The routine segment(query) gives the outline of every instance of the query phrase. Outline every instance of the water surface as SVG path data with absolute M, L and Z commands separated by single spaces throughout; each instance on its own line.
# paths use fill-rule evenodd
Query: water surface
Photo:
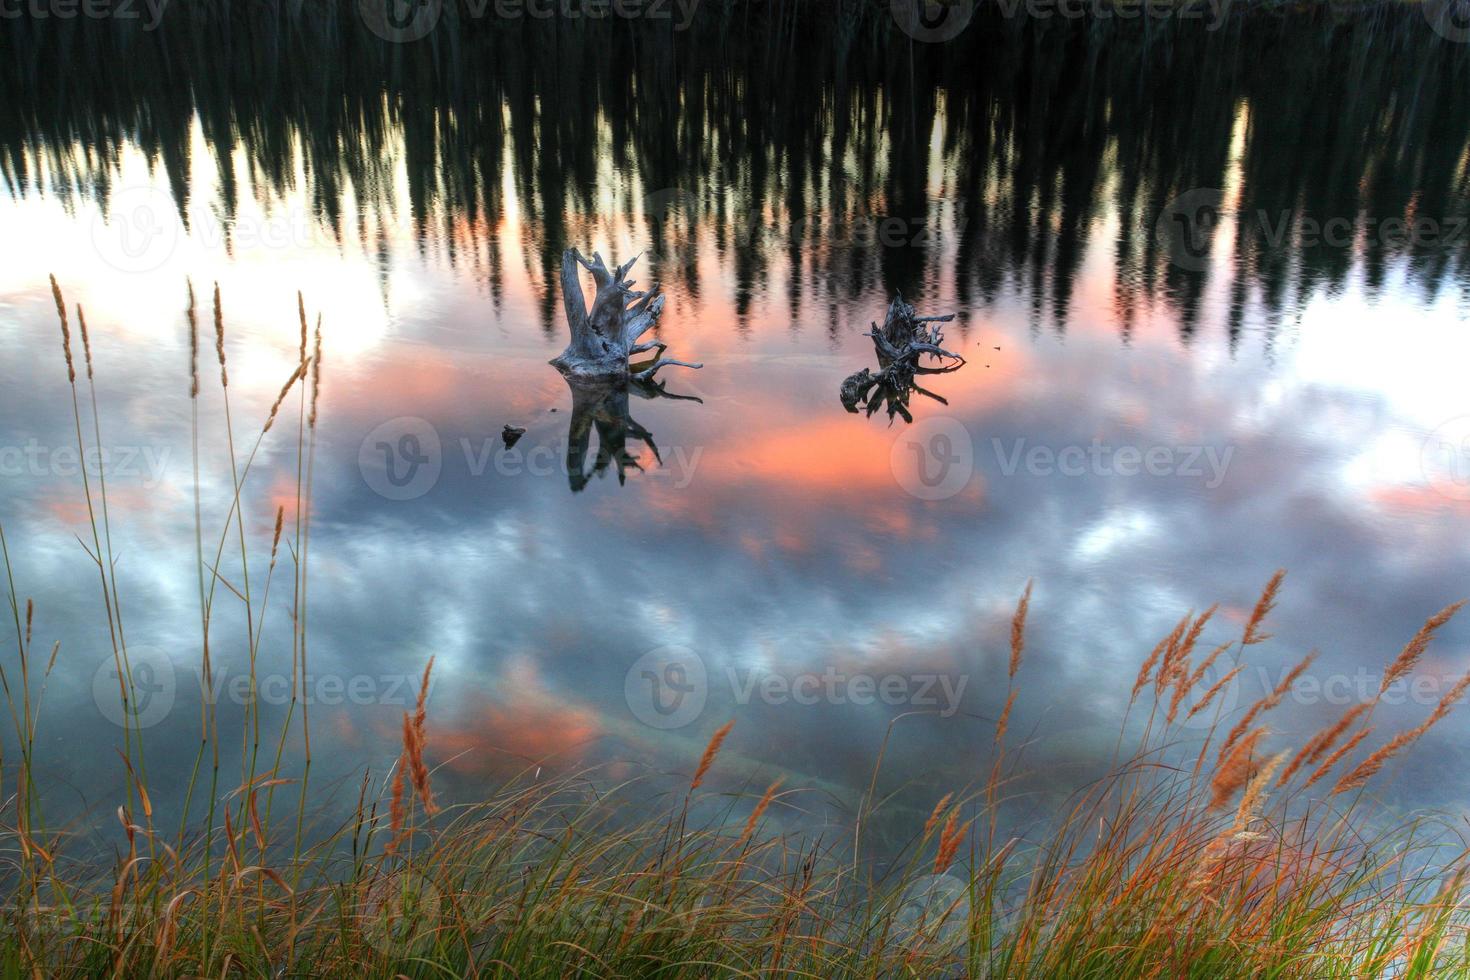
M 823 805 L 850 812 L 896 717 L 882 780 L 916 808 L 988 771 L 990 731 L 1006 697 L 1009 617 L 1028 579 L 1035 587 L 1014 734 L 1033 790 L 1064 791 L 1109 758 L 1139 661 L 1187 610 L 1223 603 L 1202 644 L 1230 639 L 1275 567 L 1290 569 L 1270 644 L 1254 648 L 1230 704 L 1245 703 L 1314 646 L 1322 653 L 1274 724 L 1295 740 L 1375 690 L 1382 666 L 1427 615 L 1470 590 L 1465 237 L 1470 119 L 1466 54 L 1411 11 L 1238 15 L 1222 26 L 1023 21 L 983 15 L 952 43 L 921 45 L 871 13 L 702 17 L 691 30 L 524 21 L 440 31 L 416 45 L 386 45 L 347 15 L 260 27 L 180 12 L 158 33 L 22 22 L 0 35 L 0 339 L 0 516 L 20 597 L 34 596 L 36 647 L 60 641 L 36 746 L 50 813 L 103 822 L 123 792 L 118 713 L 105 696 L 113 660 L 90 543 L 71 402 L 47 274 L 88 311 L 125 637 L 156 698 L 138 705 L 154 805 L 178 808 L 199 743 L 200 622 L 185 281 L 223 296 L 237 465 L 298 357 L 297 289 L 323 328 L 323 385 L 311 472 L 308 631 L 314 778 L 336 786 L 388 771 L 419 671 L 434 656 L 432 750 L 442 796 L 467 800 L 526 766 L 688 773 L 713 728 L 733 718 L 724 777 L 816 787 Z M 564 247 L 626 259 L 668 296 L 658 336 L 703 370 L 668 369 L 663 392 L 578 399 L 548 362 L 566 343 L 557 270 Z M 280 730 L 292 674 L 290 556 L 296 546 L 300 406 L 294 394 L 254 461 L 243 498 L 267 733 Z M 848 414 L 837 397 L 842 379 L 875 361 L 865 332 L 898 293 L 927 313 L 958 312 L 945 337 L 967 366 L 927 380 L 900 416 Z M 217 547 L 232 494 L 221 390 L 207 335 L 198 402 L 204 550 Z M 240 684 L 248 659 L 242 604 L 219 585 L 211 634 L 226 774 L 240 771 Z M 1380 787 L 1398 804 L 1458 804 L 1463 718 L 1428 737 Z M 1382 717 L 1411 725 L 1470 664 L 1470 632 L 1453 623 Z M 288 528 L 272 593 L 259 611 L 277 507 Z M 228 536 L 221 571 L 240 588 L 238 540 Z M 299 715 L 282 767 L 300 771 Z M 506 423 L 527 429 L 512 453 L 500 441 Z

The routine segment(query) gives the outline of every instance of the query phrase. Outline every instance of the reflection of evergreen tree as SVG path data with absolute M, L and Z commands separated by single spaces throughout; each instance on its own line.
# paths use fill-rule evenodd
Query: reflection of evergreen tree
M 337 240 L 353 239 L 385 265 L 395 229 L 410 229 L 421 247 L 481 275 L 498 303 L 505 274 L 498 235 L 506 186 L 515 196 L 528 253 L 523 274 L 539 289 L 541 326 L 555 331 L 555 281 L 564 244 L 593 245 L 627 222 L 655 250 L 650 275 L 699 295 L 697 229 L 706 229 L 732 279 L 737 315 L 743 320 L 762 291 L 785 297 L 793 317 L 814 299 L 833 329 L 839 307 L 870 290 L 916 297 L 952 284 L 962 305 L 986 305 L 1010 289 L 1024 296 L 1036 325 L 1065 329 L 1086 248 L 1109 228 L 1114 311 L 1125 334 L 1143 309 L 1166 303 L 1190 334 L 1213 276 L 1225 275 L 1229 331 L 1277 323 L 1314 290 L 1343 290 L 1356 263 L 1371 295 L 1403 264 L 1427 299 L 1449 282 L 1468 290 L 1464 242 L 1380 234 L 1385 219 L 1466 218 L 1470 52 L 1435 37 L 1415 10 L 1386 6 L 1336 20 L 1328 11 L 1240 13 L 1213 33 L 1200 24 L 1005 18 L 985 4 L 961 37 L 944 45 L 920 45 L 897 32 L 882 3 L 728 3 L 701 11 L 686 33 L 665 22 L 473 19 L 452 1 L 439 28 L 421 43 L 389 45 L 366 31 L 353 4 L 173 5 L 158 32 L 110 22 L 15 20 L 0 35 L 0 174 L 11 188 L 41 188 L 67 205 L 112 199 L 123 147 L 136 144 L 171 186 L 182 215 L 190 206 L 190 135 L 198 130 L 214 169 L 215 207 L 228 224 L 244 200 L 285 193 L 304 175 L 308 206 Z M 1155 219 L 1184 190 L 1232 186 L 1240 192 L 1226 268 L 1180 269 L 1153 232 Z M 1353 221 L 1354 248 L 1308 239 L 1333 218 Z M 673 192 L 680 204 L 665 215 L 645 215 L 644 202 Z M 899 240 L 869 234 L 884 219 L 898 219 Z M 247 184 L 236 178 L 235 150 L 244 148 Z

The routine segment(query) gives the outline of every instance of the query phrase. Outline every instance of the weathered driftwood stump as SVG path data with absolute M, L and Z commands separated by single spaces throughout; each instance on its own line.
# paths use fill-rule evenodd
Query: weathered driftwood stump
M 890 420 L 896 413 L 910 423 L 913 417 L 907 408 L 911 392 L 917 392 L 948 405 L 946 399 L 917 385 L 916 377 L 920 375 L 949 373 L 964 365 L 965 359 L 960 355 L 944 349 L 942 328 L 938 324 L 952 320 L 956 314 L 924 317 L 917 316 L 913 307 L 897 296 L 890 305 L 881 328 L 875 322 L 867 335 L 873 339 L 880 370 L 874 373 L 866 367 L 845 379 L 841 385 L 840 398 L 847 411 L 857 413 L 862 406 L 869 417 L 881 407 L 886 407 Z M 922 364 L 921 357 L 934 358 L 938 363 Z
M 590 263 L 573 247 L 563 253 L 561 276 L 565 311 L 571 335 L 570 344 L 551 363 L 570 378 L 648 381 L 662 367 L 674 365 L 697 368 L 703 365 L 660 357 L 667 346 L 658 340 L 643 342 L 641 338 L 654 327 L 665 305 L 657 283 L 645 291 L 632 290 L 633 280 L 624 278 L 637 257 L 610 271 L 596 251 Z M 589 309 L 586 304 L 579 277 L 578 265 L 591 272 L 597 289 Z M 633 356 L 655 351 L 654 356 L 642 362 L 629 363 Z

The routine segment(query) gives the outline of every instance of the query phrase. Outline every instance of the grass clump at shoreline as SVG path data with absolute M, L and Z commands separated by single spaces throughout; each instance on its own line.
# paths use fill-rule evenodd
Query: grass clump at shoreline
M 1237 637 L 1206 652 L 1197 648 L 1216 610 L 1186 617 L 1141 661 L 1128 706 L 1146 717 L 1122 728 L 1107 775 L 1077 790 L 1046 825 L 1014 837 L 999 828 L 1017 766 L 1006 745 L 1011 710 L 1024 692 L 1029 585 L 1012 618 L 1006 702 L 988 746 L 988 778 L 938 797 L 896 854 L 874 860 L 866 837 L 886 804 L 877 789 L 885 745 L 876 746 L 873 778 L 841 834 L 775 830 L 804 809 L 803 789 L 779 782 L 734 793 L 711 789 L 731 722 L 717 730 L 677 792 L 651 780 L 615 781 L 602 769 L 546 778 L 532 769 L 469 806 L 436 798 L 428 661 L 413 712 L 403 714 L 400 757 L 387 773 L 364 774 L 349 819 L 321 834 L 310 833 L 310 721 L 294 702 L 307 666 L 306 591 L 310 490 L 321 377 L 320 325 L 312 346 L 302 302 L 300 356 L 248 452 L 238 457 L 229 409 L 225 325 L 217 288 L 213 316 L 234 497 L 221 530 L 206 533 L 198 500 L 200 341 L 192 287 L 185 320 L 190 333 L 201 675 L 211 677 L 217 601 L 241 605 L 252 681 L 272 585 L 290 575 L 293 703 L 279 734 L 263 733 L 258 705 L 249 699 L 242 732 L 222 736 L 207 698 L 201 707 L 199 748 L 180 813 L 158 812 L 150 798 L 143 732 L 126 728 L 119 754 L 127 789 L 116 811 L 116 858 L 104 862 L 68 856 L 68 832 L 46 828 L 32 759 L 44 687 L 59 650 L 33 647 L 33 603 L 20 597 L 0 530 L 17 653 L 0 661 L 19 757 L 0 760 L 5 795 L 0 841 L 7 895 L 0 941 L 4 976 L 395 976 L 1222 977 L 1419 977 L 1470 974 L 1464 853 L 1414 825 L 1376 833 L 1367 788 L 1376 774 L 1444 717 L 1470 685 L 1462 678 L 1415 728 L 1375 738 L 1375 701 L 1353 706 L 1299 745 L 1284 745 L 1270 725 L 1310 655 L 1255 703 L 1230 711 L 1222 695 L 1261 643 L 1284 576 L 1273 575 Z M 277 509 L 263 577 L 252 584 L 243 492 L 262 439 L 288 419 L 294 390 L 297 475 L 295 514 Z M 96 571 L 124 705 L 134 698 L 104 480 L 82 474 L 90 527 L 81 537 Z M 77 307 L 88 399 L 80 396 L 67 305 L 53 280 L 80 448 L 102 444 L 90 337 Z M 1388 666 L 1378 694 L 1412 672 L 1458 604 L 1433 615 Z M 220 737 L 242 739 L 241 772 L 221 771 Z M 282 776 L 287 750 L 305 760 L 300 779 Z

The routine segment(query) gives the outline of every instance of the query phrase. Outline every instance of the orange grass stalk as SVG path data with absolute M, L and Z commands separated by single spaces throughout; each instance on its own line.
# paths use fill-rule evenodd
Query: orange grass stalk
M 1333 788 L 1332 795 L 1350 791 L 1363 785 L 1381 770 L 1386 761 L 1420 738 L 1449 712 L 1470 685 L 1470 675 L 1466 675 L 1447 692 L 1427 719 L 1417 727 L 1397 734 L 1387 743 L 1358 764 L 1355 768 L 1344 775 Z
M 770 784 L 760 800 L 748 818 L 739 840 L 742 845 L 752 837 L 757 825 L 771 803 L 777 790 L 784 780 L 779 777 Z
M 1153 680 L 1156 696 L 1173 674 L 1175 667 L 1175 658 L 1182 638 L 1193 616 L 1192 609 L 1179 621 L 1166 639 L 1162 656 Z
M 300 337 L 299 360 L 303 362 L 307 359 L 307 348 L 308 332 L 306 312 L 304 308 L 304 300 L 302 292 L 298 289 L 298 307 L 300 326 Z
M 1201 673 L 1191 672 L 1189 664 L 1190 655 L 1196 644 L 1205 625 L 1213 615 L 1218 607 L 1218 603 L 1209 608 L 1196 619 L 1184 637 L 1173 658 L 1173 665 L 1169 669 L 1170 676 L 1169 682 L 1174 688 L 1166 716 L 1167 723 L 1172 724 L 1175 720 L 1184 698 L 1194 686 L 1197 679 L 1218 654 L 1219 649 L 1208 658 L 1200 669 Z
M 1218 658 L 1222 654 L 1233 645 L 1233 641 L 1228 641 L 1215 647 L 1195 669 L 1188 679 L 1188 689 L 1193 689 L 1201 682 L 1205 674 Z
M 1237 810 L 1235 821 L 1235 831 L 1244 830 L 1258 816 L 1263 802 L 1265 789 L 1285 759 L 1287 753 L 1283 751 L 1276 754 L 1266 761 L 1251 778 Z
M 429 815 L 435 813 L 439 810 L 433 801 L 430 783 L 430 774 L 422 758 L 427 743 L 426 720 L 426 703 L 429 690 L 430 677 L 435 658 L 431 656 L 423 673 L 412 724 L 412 738 L 416 751 L 412 757 L 414 761 L 413 770 L 415 787 Z
M 191 398 L 197 398 L 199 391 L 198 359 L 199 351 L 198 330 L 196 310 L 196 300 L 191 280 L 186 280 L 188 291 L 188 305 L 186 311 L 189 328 L 191 376 Z
M 1013 616 L 1010 629 L 1010 656 L 1008 668 L 1008 677 L 1013 680 L 1018 670 L 1024 645 L 1024 631 L 1033 584 L 1029 579 Z
M 1435 633 L 1452 618 L 1464 604 L 1464 599 L 1451 604 L 1429 618 L 1412 638 L 1386 670 L 1380 688 L 1380 694 L 1386 691 L 1390 685 L 1411 671 L 1425 652 Z
M 1218 603 L 1214 603 L 1195 620 L 1187 633 L 1180 647 L 1178 655 L 1181 660 L 1187 660 L 1197 643 L 1204 628 L 1218 609 Z
M 70 333 L 64 299 L 54 274 L 49 279 L 62 333 L 63 347 L 69 382 L 74 384 L 76 379 L 70 342 Z
M 1279 705 L 1294 683 L 1316 658 L 1318 652 L 1312 651 L 1287 673 L 1273 690 L 1253 704 L 1246 714 L 1231 731 L 1222 747 L 1219 756 L 1222 760 L 1236 742 L 1245 732 L 1256 718 Z
M 390 807 L 390 839 L 385 848 L 385 853 L 391 854 L 396 851 L 405 821 L 405 776 L 408 763 L 406 754 L 400 757 L 392 788 Z
M 1194 613 L 1190 612 L 1178 622 L 1173 630 L 1154 646 L 1138 670 L 1138 679 L 1133 680 L 1133 690 L 1127 701 L 1131 705 L 1138 700 L 1138 694 L 1154 679 L 1154 691 L 1158 692 L 1158 684 L 1169 662 L 1169 655 L 1175 648 L 1189 623 L 1189 619 Z M 1154 676 L 1155 663 L 1158 668 L 1158 677 Z
M 1331 791 L 1331 796 L 1358 788 L 1379 772 L 1385 762 L 1419 737 L 1422 732 L 1419 727 L 1398 733 L 1383 746 L 1374 752 L 1338 780 Z
M 1228 756 L 1217 769 L 1211 783 L 1212 793 L 1211 808 L 1222 808 L 1254 774 L 1253 756 L 1256 745 L 1267 732 L 1266 726 L 1260 726 L 1238 741 Z
M 1167 648 L 1171 647 L 1176 640 L 1176 633 L 1182 633 L 1187 616 L 1175 630 L 1159 641 L 1141 665 L 1131 693 L 1130 705 L 1136 700 L 1138 695 L 1147 684 L 1153 675 L 1155 666 Z
M 952 797 L 954 793 L 950 792 L 944 795 L 937 803 L 931 813 L 924 826 L 923 833 L 925 837 L 938 825 L 939 820 Z
M 1460 679 L 1440 701 L 1430 716 L 1421 727 L 1426 730 L 1445 716 L 1470 686 L 1470 675 L 1466 675 Z
M 1278 781 L 1278 786 L 1284 785 L 1305 765 L 1314 764 L 1333 747 L 1346 729 L 1372 706 L 1372 702 L 1364 702 L 1349 709 L 1334 723 L 1316 734 L 1303 745 L 1282 773 Z
M 1242 637 L 1242 646 L 1247 646 L 1262 642 L 1270 638 L 1270 634 L 1257 632 L 1261 624 L 1274 607 L 1277 594 L 1286 573 L 1284 569 L 1278 569 L 1269 580 L 1249 618 Z
M 93 367 L 88 330 L 81 304 L 77 304 L 77 311 L 79 328 L 84 350 L 84 357 L 88 379 L 93 380 Z
M 1338 762 L 1352 751 L 1375 730 L 1371 725 L 1362 729 L 1356 733 L 1321 764 L 1303 785 L 1303 789 L 1309 788 L 1324 777 L 1335 767 Z
M 1313 747 L 1306 761 L 1310 764 L 1316 764 L 1333 746 L 1349 726 L 1372 707 L 1372 701 L 1356 706 L 1345 712 L 1342 718 L 1330 728 L 1324 732 L 1321 741 Z
M 1218 694 L 1222 690 L 1240 674 L 1244 671 L 1246 665 L 1242 664 L 1235 667 L 1220 678 L 1201 698 L 1190 710 L 1186 716 L 1186 720 L 1205 710 Z
M 214 324 L 216 336 L 216 348 L 221 371 L 222 387 L 228 388 L 228 377 L 226 367 L 226 358 L 224 344 L 224 330 L 220 289 L 217 281 L 214 285 L 213 302 Z
M 281 389 L 275 401 L 272 405 L 266 422 L 261 434 L 269 432 L 287 395 L 296 382 L 304 376 L 308 364 L 303 360 L 296 368 Z
M 933 873 L 937 875 L 945 872 L 953 862 L 955 856 L 968 828 L 968 824 L 958 825 L 959 808 L 957 806 L 950 814 L 941 833 Z
M 314 430 L 316 426 L 318 410 L 318 398 L 320 390 L 320 368 L 322 357 L 321 330 L 321 319 L 319 314 L 315 332 L 313 355 L 311 361 L 311 388 L 308 427 Z
M 283 527 L 284 505 L 279 505 L 275 520 L 270 557 L 270 566 L 273 568 L 276 562 L 277 553 Z
M 1001 714 L 997 723 L 994 741 L 998 744 L 1003 740 L 1008 728 L 1009 719 L 1018 694 L 1018 690 L 1012 689 L 1009 693 Z
M 408 760 L 412 784 L 427 814 L 431 815 L 439 811 L 434 801 L 430 781 L 430 773 L 424 758 L 424 746 L 419 737 L 413 721 L 408 713 L 403 712 L 403 738 L 406 756 Z
M 414 725 L 415 737 L 420 745 L 426 745 L 426 703 L 429 690 L 431 673 L 436 657 L 431 656 L 425 667 L 422 677 L 420 691 L 417 698 L 414 719 Z
M 725 739 L 733 727 L 733 719 L 714 732 L 702 756 L 690 785 L 690 791 L 696 789 L 700 786 L 718 754 Z

